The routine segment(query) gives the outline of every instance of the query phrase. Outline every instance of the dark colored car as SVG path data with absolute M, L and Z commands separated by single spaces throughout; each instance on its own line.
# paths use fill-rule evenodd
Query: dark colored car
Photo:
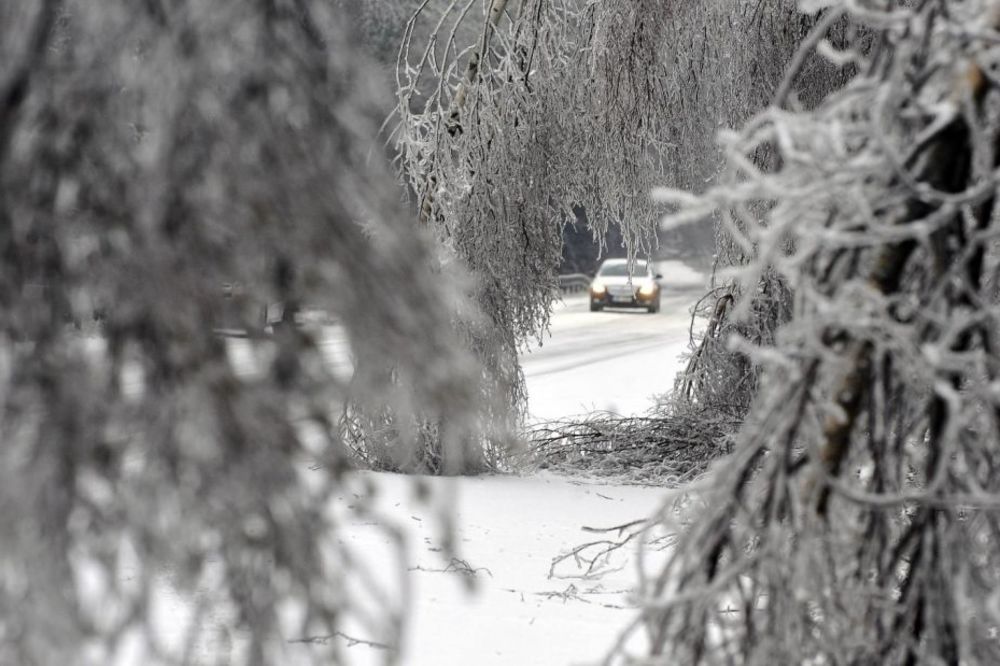
M 630 267 L 627 259 L 608 259 L 602 263 L 590 287 L 590 311 L 599 311 L 606 307 L 625 307 L 646 308 L 651 314 L 660 310 L 661 290 L 658 280 L 663 277 L 655 272 L 653 266 L 646 261 L 636 260 Z

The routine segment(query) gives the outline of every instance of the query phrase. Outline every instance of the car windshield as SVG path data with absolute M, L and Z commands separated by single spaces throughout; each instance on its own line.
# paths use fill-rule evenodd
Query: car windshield
M 607 263 L 600 268 L 599 275 L 607 277 L 620 277 L 629 275 L 628 264 L 624 262 Z M 647 275 L 647 263 L 638 261 L 634 263 L 634 268 L 632 275 L 636 277 L 642 277 Z

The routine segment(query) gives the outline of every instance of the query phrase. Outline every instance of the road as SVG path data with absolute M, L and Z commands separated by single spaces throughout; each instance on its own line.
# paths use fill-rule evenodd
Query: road
M 540 345 L 534 344 L 519 357 L 527 379 L 530 420 L 536 422 L 583 415 L 596 410 L 628 415 L 642 414 L 653 405 L 654 396 L 671 390 L 674 377 L 684 364 L 683 356 L 688 350 L 692 307 L 705 290 L 706 277 L 676 260 L 658 263 L 663 291 L 660 312 L 652 315 L 644 310 L 614 309 L 590 313 L 586 294 L 568 295 L 554 307 L 550 329 Z M 353 372 L 350 345 L 342 327 L 325 326 L 319 348 L 336 376 L 346 383 Z M 229 341 L 231 360 L 241 374 L 252 375 L 263 367 L 256 356 L 267 357 L 267 348 L 254 350 L 249 341 L 236 338 Z
M 679 262 L 660 262 L 660 272 L 664 275 L 661 312 L 653 315 L 641 310 L 619 309 L 590 313 L 586 294 L 570 295 L 556 305 L 551 322 L 550 335 L 521 355 L 529 396 L 529 413 L 531 421 L 543 421 L 581 415 L 598 409 L 625 415 L 643 414 L 653 404 L 654 396 L 665 393 L 672 387 L 674 377 L 684 364 L 682 356 L 688 349 L 692 307 L 704 292 L 705 278 Z

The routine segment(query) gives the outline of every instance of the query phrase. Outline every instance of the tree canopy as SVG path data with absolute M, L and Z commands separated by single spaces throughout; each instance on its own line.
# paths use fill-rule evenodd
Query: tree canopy
M 357 402 L 394 405 L 399 456 L 416 437 L 416 415 L 435 415 L 449 459 L 460 461 L 486 405 L 477 390 L 480 369 L 451 327 L 461 291 L 436 277 L 436 249 L 399 206 L 399 189 L 386 163 L 371 157 L 382 112 L 370 62 L 331 3 L 308 0 L 146 2 L 35 0 L 0 5 L 0 287 L 0 663 L 110 663 L 125 648 L 180 662 L 184 652 L 159 644 L 152 630 L 151 595 L 163 575 L 187 593 L 212 581 L 198 613 L 228 612 L 251 639 L 245 664 L 281 663 L 282 635 L 331 635 L 347 615 L 359 616 L 390 644 L 399 636 L 401 608 L 366 609 L 354 600 L 344 581 L 365 579 L 365 562 L 336 542 L 337 518 L 325 510 L 330 493 L 343 488 L 352 457 L 341 440 L 334 410 L 350 394 Z M 248 338 L 243 360 L 213 329 L 219 326 L 227 284 L 254 303 L 324 308 L 345 327 L 354 355 L 393 360 L 395 378 L 356 374 L 349 385 L 324 362 L 317 338 L 308 329 L 284 328 L 273 336 Z M 256 307 L 243 309 L 228 324 L 252 332 L 261 328 Z M 320 664 L 338 658 L 332 645 L 312 653 Z
M 699 195 L 663 188 L 656 196 L 676 208 L 667 221 L 680 224 L 718 210 L 726 233 L 750 261 L 741 272 L 743 291 L 732 317 L 747 316 L 769 271 L 791 288 L 791 317 L 766 346 L 731 339 L 764 373 L 730 458 L 658 517 L 659 528 L 682 533 L 666 566 L 643 579 L 643 612 L 637 621 L 650 635 L 650 655 L 673 662 L 714 664 L 825 663 L 994 663 L 998 657 L 996 474 L 997 452 L 997 266 L 995 250 L 998 127 L 995 70 L 998 17 L 995 2 L 825 3 L 822 18 L 794 58 L 771 104 L 738 130 L 721 135 L 727 163 L 719 184 Z M 791 85 L 814 53 L 848 70 L 851 79 L 811 106 L 794 98 Z M 848 39 L 836 45 L 829 32 L 845 24 Z

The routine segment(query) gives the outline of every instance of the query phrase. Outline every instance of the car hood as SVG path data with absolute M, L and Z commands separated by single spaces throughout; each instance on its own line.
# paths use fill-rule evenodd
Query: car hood
M 612 276 L 606 277 L 598 276 L 594 280 L 606 286 L 624 286 L 629 284 L 629 278 L 626 276 Z M 632 276 L 632 285 L 638 287 L 645 283 L 649 278 L 642 276 Z

